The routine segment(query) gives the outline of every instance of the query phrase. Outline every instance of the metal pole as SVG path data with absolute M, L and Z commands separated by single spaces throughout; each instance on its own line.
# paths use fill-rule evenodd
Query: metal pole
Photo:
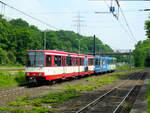
M 96 53 L 96 36 L 94 34 L 94 45 L 93 54 L 95 57 Z
M 130 51 L 130 69 L 132 72 L 132 64 L 131 61 L 132 63 L 131 58 L 131 49 Z
M 99 57 L 100 55 L 100 44 L 99 46 Z
M 44 32 L 44 50 L 46 50 L 46 29 Z
M 79 40 L 79 55 L 80 53 L 80 38 Z

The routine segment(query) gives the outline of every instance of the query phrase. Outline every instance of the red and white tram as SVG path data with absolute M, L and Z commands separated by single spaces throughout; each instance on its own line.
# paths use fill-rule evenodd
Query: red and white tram
M 27 81 L 36 82 L 43 80 L 47 80 L 49 81 L 59 79 L 64 79 L 70 77 L 75 77 L 80 75 L 83 76 L 87 74 L 91 74 L 94 73 L 94 58 L 92 55 L 88 55 L 72 53 L 60 51 L 50 50 L 28 50 L 26 56 L 26 67 L 25 71 L 26 75 L 25 74 L 26 78 Z

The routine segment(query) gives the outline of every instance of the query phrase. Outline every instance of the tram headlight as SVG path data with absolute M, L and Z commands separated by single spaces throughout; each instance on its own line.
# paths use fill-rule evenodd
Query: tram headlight
M 39 73 L 39 76 L 42 76 L 42 73 Z
M 26 73 L 26 76 L 29 76 L 29 73 Z

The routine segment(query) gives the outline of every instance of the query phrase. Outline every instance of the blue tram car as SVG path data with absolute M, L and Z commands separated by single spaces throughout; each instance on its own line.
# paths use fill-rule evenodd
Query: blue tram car
M 116 65 L 115 64 L 116 58 L 110 57 L 105 57 L 95 56 L 94 61 L 95 59 L 95 64 L 94 71 L 95 73 L 108 72 L 112 72 L 116 69 Z

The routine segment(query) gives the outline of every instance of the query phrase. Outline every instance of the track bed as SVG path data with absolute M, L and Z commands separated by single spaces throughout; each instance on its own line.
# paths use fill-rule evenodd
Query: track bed
M 121 80 L 111 84 L 103 86 L 98 89 L 94 91 L 88 92 L 83 93 L 83 96 L 79 97 L 75 99 L 72 99 L 68 101 L 61 104 L 59 110 L 57 108 L 57 113 L 62 113 L 60 112 L 67 113 L 89 113 L 112 113 L 116 108 L 118 109 L 116 111 L 116 112 L 121 113 L 128 113 L 130 109 L 129 110 L 130 105 L 132 105 L 136 98 L 136 96 L 138 93 L 143 83 L 144 76 L 148 74 L 147 73 L 141 72 L 133 74 L 132 73 L 132 78 L 131 76 L 127 79 Z M 130 91 L 130 96 L 127 96 Z M 125 101 L 123 101 L 125 97 L 126 97 Z M 120 104 L 120 105 L 118 108 L 117 107 Z M 130 90 L 133 89 L 133 91 Z M 108 93 L 109 92 L 111 93 Z M 109 94 L 106 94 L 107 93 Z M 93 102 L 94 101 L 96 102 Z

